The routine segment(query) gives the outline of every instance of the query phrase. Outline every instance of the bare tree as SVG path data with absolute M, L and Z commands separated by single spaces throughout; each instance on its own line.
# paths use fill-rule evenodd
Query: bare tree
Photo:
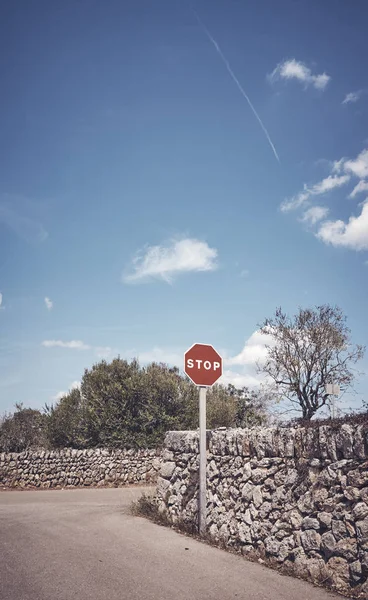
M 365 349 L 362 345 L 351 345 L 350 330 L 346 324 L 346 319 L 340 308 L 324 305 L 309 309 L 301 309 L 292 319 L 279 308 L 271 319 L 266 319 L 261 326 L 261 332 L 269 337 L 267 361 L 258 369 L 267 375 L 276 385 L 281 396 L 287 399 L 302 412 L 303 418 L 310 419 L 328 400 L 325 387 L 329 383 L 339 384 L 342 391 L 346 390 L 352 383 L 355 377 L 352 366 L 362 359 Z

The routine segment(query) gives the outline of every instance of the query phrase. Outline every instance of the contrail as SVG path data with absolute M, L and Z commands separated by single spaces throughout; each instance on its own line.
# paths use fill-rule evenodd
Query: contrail
M 212 43 L 223 62 L 228 72 L 238 88 L 242 95 L 244 97 L 260 125 L 275 156 L 278 162 L 280 162 L 279 156 L 267 130 L 253 105 L 245 91 L 234 73 L 229 63 L 218 44 L 209 31 L 193 7 L 192 10 L 201 27 L 210 41 Z

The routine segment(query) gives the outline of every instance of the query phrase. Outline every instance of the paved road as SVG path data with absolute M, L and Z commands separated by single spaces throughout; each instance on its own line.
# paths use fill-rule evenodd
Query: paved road
M 74 489 L 62 491 L 10 491 L 0 493 L 0 600 L 241 600 L 331 600 L 341 598 L 314 587 L 307 583 L 283 576 L 267 568 L 178 534 L 173 531 L 129 514 L 129 506 L 132 500 L 142 493 L 142 489 L 125 488 L 121 489 Z

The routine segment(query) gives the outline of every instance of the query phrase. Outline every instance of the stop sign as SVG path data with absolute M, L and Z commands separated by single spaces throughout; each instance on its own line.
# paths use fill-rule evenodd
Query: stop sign
M 186 352 L 184 356 L 184 371 L 195 384 L 199 386 L 211 386 L 222 376 L 222 358 L 211 345 L 197 343 L 190 347 Z

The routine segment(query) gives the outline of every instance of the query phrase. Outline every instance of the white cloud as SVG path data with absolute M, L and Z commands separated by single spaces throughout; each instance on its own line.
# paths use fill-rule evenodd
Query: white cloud
M 249 276 L 250 272 L 248 269 L 244 269 L 240 272 L 240 276 L 241 278 L 245 278 Z
M 304 84 L 307 88 L 310 84 L 317 89 L 324 90 L 331 78 L 327 73 L 313 75 L 311 69 L 302 62 L 291 59 L 278 64 L 272 73 L 269 78 L 272 82 L 281 78 L 286 80 L 295 79 Z
M 294 196 L 290 199 L 286 199 L 281 203 L 280 208 L 282 212 L 288 212 L 296 210 L 305 204 L 308 200 L 311 194 L 304 183 L 304 191 L 300 192 Z
M 341 173 L 343 169 L 345 160 L 347 160 L 344 158 L 342 158 L 336 161 L 333 161 L 332 166 L 332 172 L 335 173 Z
M 326 217 L 329 211 L 328 207 L 317 206 L 313 206 L 304 212 L 303 216 L 300 220 L 310 225 L 314 225 Z
M 246 387 L 251 388 L 255 388 L 259 386 L 264 380 L 264 379 L 259 376 L 244 373 L 240 373 L 225 369 L 222 376 L 218 382 L 223 385 L 228 386 L 226 385 L 231 384 L 238 388 Z
M 160 279 L 169 283 L 173 280 L 176 275 L 186 272 L 212 271 L 216 270 L 218 265 L 216 261 L 218 253 L 216 249 L 209 247 L 207 243 L 194 239 L 186 238 L 188 239 L 174 240 L 168 245 L 164 246 L 150 246 L 143 252 L 138 253 L 133 262 L 133 272 L 123 278 L 126 283 L 136 283 L 146 281 L 152 278 Z
M 312 195 L 318 195 L 326 193 L 336 188 L 346 184 L 349 181 L 350 177 L 349 175 L 335 176 L 329 176 L 313 186 L 310 191 Z
M 350 194 L 348 198 L 354 198 L 356 194 L 363 192 L 368 190 L 368 182 L 363 180 L 368 177 L 368 149 L 366 148 L 354 159 L 341 158 L 331 164 L 331 174 L 319 182 L 311 186 L 303 185 L 303 190 L 294 196 L 286 199 L 281 203 L 280 208 L 282 212 L 290 212 L 308 204 L 311 197 L 325 194 L 348 183 L 352 175 L 361 179 Z
M 353 177 L 359 178 L 358 182 L 348 196 L 352 200 L 360 193 L 368 192 L 368 148 L 364 148 L 355 158 L 351 159 L 344 157 L 330 164 L 331 175 L 309 188 L 304 184 L 303 191 L 292 198 L 284 201 L 280 207 L 283 212 L 287 212 L 308 204 L 311 197 L 321 195 L 346 184 Z M 334 220 L 324 221 L 320 226 L 316 236 L 325 243 L 358 251 L 368 250 L 368 198 L 361 205 L 361 213 L 357 216 L 351 215 L 347 222 L 340 220 Z M 327 207 L 315 206 L 305 211 L 300 220 L 313 226 L 326 218 L 328 211 Z
M 324 90 L 331 78 L 330 76 L 325 73 L 314 76 L 312 74 L 312 80 L 313 84 L 316 89 Z
M 271 345 L 272 341 L 271 337 L 256 330 L 248 339 L 240 353 L 226 361 L 227 365 L 249 365 L 256 366 L 258 362 L 262 362 L 266 359 L 267 353 L 266 345 Z
M 346 95 L 342 103 L 342 104 L 346 104 L 353 103 L 357 102 L 360 98 L 362 94 L 362 90 L 359 90 L 355 92 L 351 92 Z
M 366 192 L 368 192 L 368 181 L 360 180 L 349 195 L 348 197 L 352 199 L 359 193 Z
M 47 297 L 45 297 L 44 300 L 46 307 L 49 311 L 53 308 L 53 302 Z
M 280 207 L 282 212 L 289 212 L 297 209 L 306 204 L 310 197 L 324 194 L 336 188 L 343 186 L 349 181 L 350 177 L 349 175 L 329 175 L 329 176 L 309 188 L 304 184 L 302 193 L 301 191 L 295 196 L 290 199 L 287 199 L 283 201 Z
M 37 204 L 24 197 L 8 194 L 0 194 L 0 223 L 2 223 L 10 230 L 26 242 L 33 243 L 40 243 L 44 241 L 49 237 L 41 222 L 37 219 L 36 214 L 39 209 Z
M 149 363 L 153 362 L 158 363 L 163 363 L 181 368 L 182 368 L 184 360 L 184 350 L 182 353 L 175 349 L 155 347 L 152 350 L 140 352 L 137 352 L 136 355 L 139 361 L 143 363 Z
M 223 375 L 219 382 L 225 385 L 231 383 L 237 387 L 245 386 L 250 388 L 254 388 L 266 382 L 266 378 L 264 374 L 258 372 L 258 365 L 262 365 L 266 361 L 268 350 L 266 346 L 272 347 L 275 342 L 271 336 L 264 334 L 259 330 L 255 330 L 245 342 L 242 350 L 236 355 L 232 357 L 224 357 L 224 370 Z M 236 366 L 236 370 L 232 369 Z
M 317 237 L 327 244 L 344 247 L 358 251 L 363 250 L 368 250 L 368 200 L 363 204 L 361 214 L 357 217 L 351 216 L 347 223 L 341 220 L 324 222 L 317 234 Z
M 113 350 L 110 346 L 102 347 L 98 346 L 93 348 L 94 349 L 97 356 L 97 357 L 102 358 L 109 358 L 113 352 Z
M 4 308 L 2 306 L 3 297 L 2 293 L 0 293 L 0 308 Z
M 79 340 L 74 340 L 65 342 L 60 340 L 45 340 L 42 342 L 42 346 L 49 348 L 54 347 L 59 347 L 71 349 L 84 350 L 88 350 L 92 347 Z
M 41 345 L 47 348 L 53 348 L 58 347 L 67 349 L 78 350 L 88 350 L 93 352 L 98 358 L 102 359 L 106 359 L 110 358 L 114 354 L 118 354 L 117 350 L 112 348 L 109 346 L 95 346 L 87 344 L 80 340 L 63 341 L 61 340 L 44 340 Z
M 368 149 L 364 149 L 355 159 L 349 160 L 344 160 L 344 170 L 352 173 L 359 178 L 368 178 Z
M 61 391 L 59 392 L 51 398 L 51 399 L 55 401 L 59 401 L 60 399 L 71 391 L 75 389 L 80 389 L 81 387 L 81 382 L 79 381 L 75 381 L 70 384 L 69 389 L 68 391 Z
M 49 348 L 59 347 L 62 348 L 78 350 L 93 350 L 97 357 L 102 358 L 109 358 L 114 351 L 111 347 L 107 346 L 94 346 L 87 344 L 80 340 L 65 341 L 59 340 L 45 340 L 42 342 L 42 346 Z
M 351 175 L 363 180 L 368 178 L 368 148 L 364 148 L 355 159 L 350 159 L 343 157 L 331 163 L 331 172 L 338 175 L 330 176 L 324 180 L 328 188 L 328 181 L 334 188 L 336 183 L 340 182 L 342 184 L 348 181 Z M 368 182 L 364 181 L 360 181 L 353 190 L 349 197 L 353 198 L 358 192 L 367 190 Z M 345 172 L 345 176 L 341 174 Z M 317 189 L 315 185 L 313 189 Z

